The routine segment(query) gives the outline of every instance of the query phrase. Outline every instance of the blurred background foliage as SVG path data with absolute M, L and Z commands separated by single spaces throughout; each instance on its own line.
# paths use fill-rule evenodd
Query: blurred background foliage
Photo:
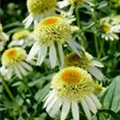
M 48 64 L 48 60 L 46 60 L 42 65 L 41 67 L 34 67 L 34 71 L 30 73 L 30 75 L 24 78 L 24 82 L 21 80 L 19 80 L 15 77 L 9 81 L 7 82 L 6 82 L 15 98 L 19 106 L 16 106 L 16 104 L 11 98 L 6 91 L 2 85 L 0 85 L 0 101 L 1 120 L 59 120 L 59 117 L 58 117 L 54 119 L 49 117 L 49 116 L 45 111 L 43 108 L 43 104 L 42 100 L 50 90 L 50 81 L 54 73 L 58 71 L 58 67 L 55 67 L 57 68 L 51 70 L 49 65 Z M 87 51 L 91 53 L 95 58 L 100 60 L 104 65 L 105 66 L 102 70 L 102 71 L 106 77 L 102 83 L 104 87 L 108 88 L 104 95 L 100 98 L 103 104 L 105 109 L 108 109 L 107 113 L 103 110 L 104 115 L 103 113 L 102 115 L 102 111 L 99 111 L 97 115 L 92 118 L 94 120 L 116 120 L 120 119 L 120 99 L 119 95 L 120 91 L 120 56 L 120 40 L 116 41 L 105 41 L 104 46 L 104 53 L 99 59 L 97 54 L 96 53 L 96 48 L 93 41 L 94 37 L 92 32 L 96 26 L 91 27 L 93 28 L 86 30 L 88 29 L 82 28 L 84 29 L 84 33 L 87 39 L 84 45 Z M 22 23 L 23 19 L 27 16 L 26 0 L 1 0 L 0 16 L 1 22 L 3 26 L 4 32 L 6 32 L 10 37 L 9 43 L 12 40 L 11 35 L 16 31 L 22 29 L 24 27 Z M 100 6 L 95 8 L 97 8 L 96 13 L 98 17 L 97 19 L 108 16 L 120 15 L 120 8 L 119 4 L 116 4 L 115 0 L 97 0 L 97 2 L 96 6 Z M 81 26 L 85 26 L 86 23 L 90 22 L 91 16 L 86 12 L 86 8 L 82 8 L 79 12 L 80 16 L 83 16 L 79 19 L 81 19 Z M 81 120 L 86 120 L 85 115 L 81 116 Z M 67 120 L 72 120 L 70 114 Z M 99 39 L 98 42 L 101 43 L 101 39 Z M 31 30 L 32 32 L 32 28 L 28 28 Z M 117 116 L 115 119 L 115 115 Z M 107 3 L 107 5 L 104 4 Z M 113 111 L 113 113 L 110 112 Z

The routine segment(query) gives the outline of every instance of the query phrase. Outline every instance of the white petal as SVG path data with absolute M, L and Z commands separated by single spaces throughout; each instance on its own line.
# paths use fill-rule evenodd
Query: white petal
M 77 55 L 81 57 L 80 52 L 80 50 L 79 52 L 77 48 L 70 40 L 66 42 L 68 43 L 68 44 L 73 50 Z
M 47 99 L 45 102 L 44 107 L 43 105 L 44 109 L 52 100 L 55 96 L 55 92 L 52 92 L 52 93 Z
M 64 63 L 64 54 L 63 49 L 61 44 L 58 44 L 59 55 L 60 57 L 61 69 L 63 67 Z
M 70 108 L 70 102 L 68 101 L 64 101 L 62 108 L 61 115 L 61 120 L 65 120 L 69 112 Z
M 49 113 L 49 112 L 52 108 L 57 100 L 57 97 L 55 95 L 52 100 L 48 105 L 46 109 L 47 112 Z
M 90 110 L 95 114 L 97 113 L 97 109 L 96 106 L 92 100 L 89 96 L 86 96 L 85 99 Z
M 51 66 L 53 69 L 56 65 L 56 61 L 57 59 L 55 47 L 53 44 L 50 48 L 50 49 L 49 53 Z
M 16 66 L 18 67 L 20 71 L 23 76 L 25 76 L 29 73 L 19 64 Z
M 25 62 L 21 62 L 21 64 L 26 70 L 31 71 L 33 70 L 31 66 L 27 63 Z
M 17 66 L 13 69 L 15 69 L 15 72 L 20 79 L 22 79 L 22 75 L 20 71 L 17 67 Z
M 91 62 L 90 65 L 100 67 L 104 67 L 104 65 L 100 62 L 95 60 Z
M 84 111 L 88 119 L 91 120 L 91 115 L 87 104 L 85 100 L 83 99 L 81 99 L 81 103 Z
M 88 70 L 93 76 L 99 80 L 103 80 L 104 76 L 101 71 L 97 68 L 92 66 L 90 66 Z
M 34 19 L 33 15 L 31 14 L 28 16 L 27 16 L 23 22 L 24 25 L 25 23 L 25 28 L 28 28 L 32 23 Z
M 58 112 L 62 104 L 61 100 L 59 99 L 57 99 L 57 100 L 50 111 L 49 110 L 49 114 L 51 117 L 55 117 L 55 116 Z
M 63 0 L 65 1 L 58 2 L 57 5 L 59 8 L 63 8 L 69 5 L 69 4 L 68 0 Z
M 101 105 L 99 101 L 95 95 L 94 94 L 90 94 L 91 99 L 93 100 L 99 110 L 101 107 Z
M 84 51 L 85 52 L 84 48 L 77 43 L 74 39 L 69 40 L 71 43 L 72 44 L 79 50 Z
M 78 103 L 74 101 L 72 101 L 72 112 L 74 120 L 80 120 L 79 117 L 79 110 Z
M 47 52 L 47 46 L 43 46 L 45 45 L 41 46 L 39 52 L 37 60 L 37 65 L 41 65 L 43 61 L 46 56 Z
M 31 58 L 32 60 L 37 53 L 39 49 L 39 45 L 38 42 L 35 42 L 31 49 L 27 58 L 27 61 L 31 61 Z

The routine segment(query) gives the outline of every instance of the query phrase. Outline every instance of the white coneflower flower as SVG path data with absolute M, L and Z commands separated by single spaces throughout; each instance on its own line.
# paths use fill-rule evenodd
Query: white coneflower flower
M 26 28 L 28 28 L 32 23 L 33 21 L 35 26 L 40 20 L 44 18 L 55 14 L 55 8 L 57 1 L 55 0 L 27 0 L 27 6 L 29 14 L 29 16 L 22 22 L 24 23 Z
M 91 115 L 90 111 L 94 114 L 96 114 L 98 109 L 102 106 L 101 105 L 99 101 L 95 95 L 94 94 L 94 88 L 93 81 L 91 75 L 82 69 L 78 67 L 69 67 L 63 69 L 54 76 L 52 80 L 52 89 L 54 89 L 48 94 L 44 100 L 45 102 L 44 106 L 51 117 L 54 117 L 59 111 L 62 106 L 61 113 L 61 120 L 65 120 L 71 108 L 72 113 L 73 117 L 74 120 L 80 120 L 80 118 L 79 113 L 80 109 L 78 104 L 81 103 L 83 109 L 88 119 L 91 120 Z
M 92 54 L 91 56 L 88 52 L 82 53 L 81 52 L 81 57 L 80 57 L 73 52 L 65 56 L 65 61 L 64 59 L 65 63 L 64 61 L 64 67 L 73 66 L 79 67 L 85 70 L 86 70 L 93 75 L 96 79 L 101 80 L 103 80 L 104 76 L 100 70 L 98 68 L 104 67 L 103 64 L 93 59 Z
M 82 49 L 80 45 L 76 42 L 75 41 L 73 37 L 72 39 L 72 29 L 69 23 L 68 23 L 63 19 L 59 17 L 50 17 L 41 21 L 37 26 L 34 31 L 34 34 L 36 42 L 34 44 L 31 49 L 27 59 L 29 61 L 35 57 L 37 54 L 37 65 L 41 65 L 44 59 L 47 54 L 47 50 L 49 47 L 49 54 L 51 66 L 53 69 L 56 65 L 57 56 L 55 44 L 57 44 L 58 48 L 58 51 L 60 59 L 61 66 L 63 66 L 64 59 L 64 55 L 62 46 L 65 42 L 66 43 L 74 50 L 76 54 L 80 56 L 80 52 L 78 52 Z
M 8 73 L 9 79 L 11 77 L 13 72 L 15 72 L 20 79 L 22 79 L 22 77 L 27 75 L 29 71 L 32 71 L 32 67 L 26 62 L 26 59 L 27 55 L 25 50 L 21 48 L 17 47 L 13 47 L 15 48 L 11 48 L 5 51 L 2 56 L 1 60 L 3 69 L 4 69 L 6 70 L 2 72 L 6 73 L 4 74 Z
M 3 32 L 3 29 L 1 23 L 0 25 L 0 51 L 2 51 L 3 50 L 6 43 L 9 39 L 8 35 Z
M 117 34 L 115 34 L 120 32 L 120 25 L 113 25 L 113 26 L 107 23 L 105 23 L 101 25 L 101 31 L 102 29 L 101 37 L 106 40 L 113 40 L 111 41 L 116 40 L 120 39 L 119 38 Z
M 31 33 L 27 30 L 20 30 L 18 31 L 17 31 L 13 34 L 12 39 L 12 40 L 9 45 L 9 47 L 18 46 L 25 48 L 25 47 L 30 46 L 32 45 L 34 41 L 33 40 L 32 33 Z

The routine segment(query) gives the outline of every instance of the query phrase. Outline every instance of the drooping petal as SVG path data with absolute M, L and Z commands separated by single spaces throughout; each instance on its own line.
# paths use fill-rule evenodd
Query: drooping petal
M 25 76 L 29 73 L 19 64 L 16 66 L 18 67 L 20 71 L 23 76 Z
M 47 112 L 49 113 L 49 112 L 52 108 L 57 100 L 57 97 L 55 95 L 52 100 L 48 105 L 46 109 Z
M 52 93 L 47 99 L 45 102 L 44 107 L 43 105 L 44 109 L 52 100 L 55 96 L 55 92 L 52 92 Z
M 55 47 L 53 44 L 50 48 L 50 49 L 49 53 L 51 66 L 53 69 L 56 65 L 56 61 L 57 59 Z
M 94 102 L 98 109 L 102 108 L 101 107 L 101 105 L 99 101 L 95 95 L 93 94 L 88 95 L 90 96 L 90 97 Z
M 79 110 L 78 103 L 76 101 L 72 101 L 72 112 L 74 120 L 80 120 L 79 117 Z
M 20 71 L 17 67 L 18 66 L 14 67 L 15 72 L 17 76 L 21 79 L 22 79 L 22 75 Z
M 29 15 L 24 19 L 23 24 L 25 24 L 25 28 L 28 28 L 32 23 L 34 19 L 32 14 Z
M 81 103 L 84 111 L 88 119 L 91 120 L 91 116 L 88 105 L 87 104 L 85 100 L 83 99 L 81 99 Z
M 39 45 L 38 42 L 35 42 L 31 49 L 27 58 L 27 61 L 31 61 L 31 58 L 32 60 L 37 53 L 39 49 Z
M 69 40 L 70 41 L 67 41 L 68 44 L 73 50 L 77 55 L 81 57 L 80 52 L 74 44 Z
M 58 47 L 60 59 L 61 67 L 63 67 L 64 61 L 64 54 L 63 49 L 61 44 L 58 44 Z
M 104 76 L 101 71 L 97 68 L 93 66 L 90 66 L 88 70 L 93 76 L 99 80 L 103 80 Z
M 100 67 L 104 67 L 104 66 L 101 62 L 94 60 L 90 63 L 90 65 Z
M 31 71 L 33 70 L 31 66 L 27 63 L 25 62 L 21 62 L 21 64 L 26 70 Z
M 85 99 L 90 110 L 95 114 L 97 113 L 97 109 L 96 106 L 89 96 L 86 96 Z
M 61 100 L 58 98 L 57 100 L 50 111 L 48 111 L 48 112 L 51 117 L 55 117 L 55 116 L 58 112 L 62 104 Z
M 43 61 L 46 56 L 47 52 L 47 46 L 43 45 L 44 46 L 41 46 L 39 51 L 37 61 L 37 65 L 41 65 Z
M 70 108 L 70 102 L 68 101 L 64 101 L 62 108 L 61 115 L 61 120 L 65 120 L 69 112 Z

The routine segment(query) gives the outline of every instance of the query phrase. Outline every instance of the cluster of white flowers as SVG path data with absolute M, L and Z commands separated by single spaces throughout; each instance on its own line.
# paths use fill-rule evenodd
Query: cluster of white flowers
M 33 32 L 24 29 L 17 32 L 13 34 L 12 39 L 13 39 L 8 46 L 10 48 L 4 51 L 1 58 L 2 67 L 0 68 L 1 74 L 7 78 L 5 79 L 9 79 L 15 74 L 21 79 L 29 73 L 32 69 L 30 63 L 33 59 L 37 66 L 41 65 L 45 59 L 48 54 L 49 56 L 51 68 L 54 68 L 59 65 L 61 70 L 53 77 L 51 84 L 52 89 L 43 101 L 45 102 L 44 106 L 51 117 L 55 117 L 59 110 L 61 110 L 61 120 L 65 120 L 71 108 L 73 117 L 74 120 L 80 120 L 80 115 L 79 115 L 82 110 L 84 111 L 88 119 L 91 120 L 91 112 L 96 115 L 97 110 L 101 108 L 101 105 L 99 101 L 94 92 L 95 91 L 94 82 L 91 73 L 97 80 L 102 80 L 104 77 L 102 73 L 98 68 L 104 67 L 101 63 L 97 61 L 87 52 L 86 53 L 84 49 L 79 43 L 73 36 L 73 33 L 76 31 L 75 26 L 71 25 L 74 18 L 68 19 L 60 15 L 58 15 L 54 12 L 59 8 L 60 9 L 70 5 L 71 6 L 69 14 L 67 14 L 68 18 L 72 15 L 75 5 L 76 4 L 90 4 L 90 0 L 64 0 L 58 3 L 57 0 L 27 0 L 27 6 L 29 14 L 27 18 L 22 22 L 25 24 L 25 28 L 28 28 L 34 21 L 34 28 Z M 115 24 L 112 26 L 105 23 L 101 25 L 102 32 L 101 37 L 107 40 L 111 40 L 118 39 L 118 36 L 113 32 L 117 32 L 120 30 L 120 26 Z M 64 46 L 70 47 L 72 53 L 65 55 L 64 50 Z M 25 50 L 23 50 L 27 47 L 31 47 L 28 56 Z M 7 36 L 2 32 L 0 30 L 0 34 L 7 40 Z M 79 103 L 81 104 L 82 108 L 80 111 Z M 114 21 L 118 21 L 115 18 Z M 80 30 L 76 27 L 78 31 Z

